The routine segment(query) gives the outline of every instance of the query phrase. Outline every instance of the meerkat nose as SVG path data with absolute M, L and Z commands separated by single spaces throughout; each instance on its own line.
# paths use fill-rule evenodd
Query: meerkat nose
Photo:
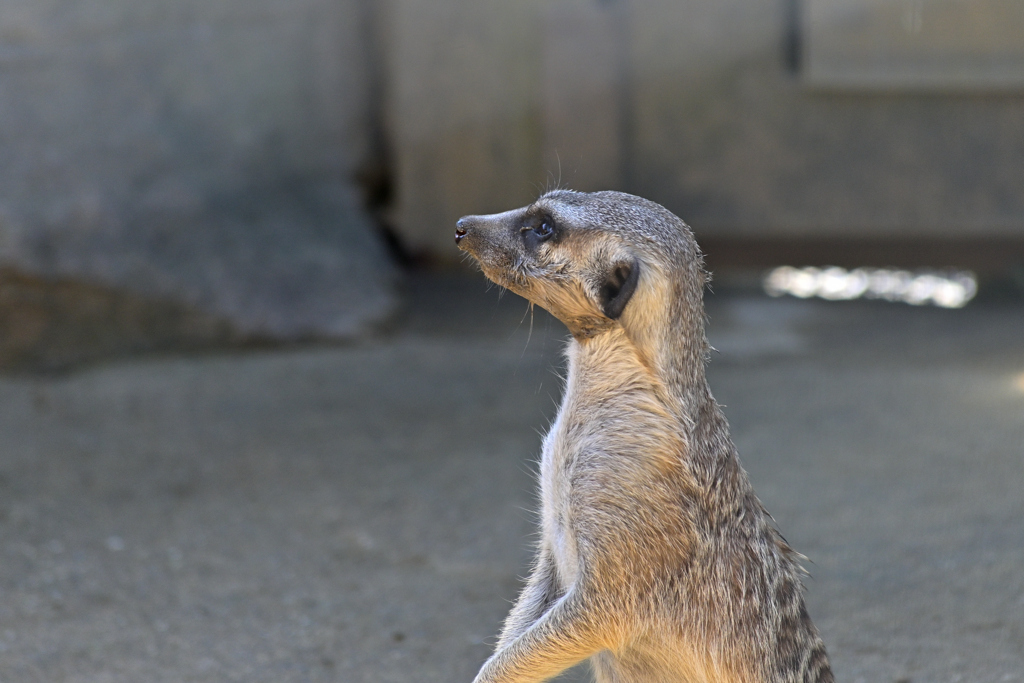
M 458 220 L 456 224 L 455 237 L 455 241 L 457 245 L 466 235 L 467 233 L 467 223 L 464 218 Z

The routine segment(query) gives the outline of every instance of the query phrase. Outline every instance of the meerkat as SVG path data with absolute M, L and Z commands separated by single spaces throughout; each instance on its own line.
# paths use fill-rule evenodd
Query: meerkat
M 586 659 L 599 683 L 743 682 L 828 683 L 834 681 L 825 647 L 805 608 L 798 557 L 781 537 L 742 469 L 724 416 L 704 377 L 709 348 L 704 331 L 703 290 L 708 279 L 698 247 L 688 226 L 664 207 L 639 197 L 616 192 L 580 193 L 557 189 L 526 207 L 494 215 L 464 217 L 457 222 L 456 245 L 476 259 L 487 278 L 551 312 L 571 331 L 563 401 L 543 443 L 540 469 L 541 536 L 531 574 L 504 624 L 494 653 L 483 665 L 474 683 L 524 683 L 545 680 Z

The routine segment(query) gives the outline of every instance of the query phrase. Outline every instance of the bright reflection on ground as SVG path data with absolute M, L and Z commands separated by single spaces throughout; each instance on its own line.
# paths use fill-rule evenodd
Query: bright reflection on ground
M 764 278 L 764 290 L 771 296 L 793 295 L 802 298 L 818 297 L 830 300 L 849 300 L 863 297 L 921 305 L 929 304 L 947 308 L 960 308 L 970 301 L 977 293 L 977 282 L 974 273 L 967 271 L 942 272 L 897 270 L 876 268 L 858 268 L 850 271 L 839 267 L 818 268 L 814 267 L 797 268 L 783 265 L 771 271 Z
M 1014 385 L 1020 392 L 1024 393 L 1024 373 L 1020 373 L 1015 379 Z

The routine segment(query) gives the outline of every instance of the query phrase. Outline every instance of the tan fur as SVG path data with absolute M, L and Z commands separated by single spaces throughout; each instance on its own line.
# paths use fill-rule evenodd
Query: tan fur
M 555 190 L 522 210 L 461 219 L 457 232 L 458 245 L 475 257 L 488 277 L 550 311 L 571 329 L 565 394 L 558 415 L 544 441 L 540 468 L 541 538 L 532 574 L 506 621 L 494 655 L 483 665 L 475 683 L 519 683 L 542 681 L 587 658 L 600 683 L 743 682 L 828 683 L 833 680 L 824 647 L 804 607 L 799 567 L 752 489 L 728 434 L 728 425 L 705 380 L 706 346 L 702 294 L 706 279 L 699 250 L 686 224 L 661 206 L 631 195 L 609 192 L 586 194 Z M 635 288 L 623 284 L 625 272 L 635 276 Z

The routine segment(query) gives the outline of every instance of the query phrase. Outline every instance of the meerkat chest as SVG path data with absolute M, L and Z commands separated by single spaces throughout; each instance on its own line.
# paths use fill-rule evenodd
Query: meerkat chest
M 577 520 L 572 504 L 572 492 L 573 470 L 579 465 L 576 461 L 579 454 L 566 435 L 566 416 L 562 410 L 546 437 L 542 453 L 540 471 L 541 519 L 543 541 L 553 554 L 562 589 L 574 583 L 579 571 L 579 558 L 576 531 Z
M 580 551 L 587 536 L 599 533 L 594 512 L 598 508 L 619 508 L 617 497 L 644 491 L 652 478 L 663 476 L 663 458 L 672 451 L 679 432 L 672 417 L 658 400 L 654 387 L 637 358 L 616 338 L 610 335 L 607 341 L 587 345 L 586 350 L 574 343 L 569 348 L 569 370 L 565 393 L 557 416 L 544 441 L 540 471 L 543 541 L 553 554 L 563 587 L 573 584 L 587 558 L 581 558 Z
M 540 469 L 542 539 L 553 554 L 563 588 L 574 583 L 585 559 L 581 557 L 580 546 L 587 535 L 597 533 L 593 509 L 606 506 L 615 499 L 643 489 L 649 477 L 658 476 L 658 468 L 653 462 L 660 447 L 650 445 L 651 435 L 666 430 L 658 424 L 660 417 L 634 410 L 623 419 L 629 400 L 608 399 L 598 404 L 580 402 L 570 397 L 563 405 L 544 442 Z M 642 464 L 647 458 L 653 461 L 649 467 Z

